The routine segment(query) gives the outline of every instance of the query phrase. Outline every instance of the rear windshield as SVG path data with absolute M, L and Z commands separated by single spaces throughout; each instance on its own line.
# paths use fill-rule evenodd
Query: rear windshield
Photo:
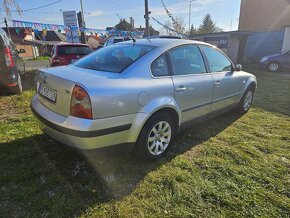
M 85 46 L 74 46 L 76 45 L 69 46 L 65 45 L 67 46 L 59 46 L 58 49 L 58 55 L 86 55 L 92 52 L 94 51 L 89 47 Z
M 156 47 L 147 45 L 120 44 L 116 44 L 111 46 L 103 48 L 84 58 L 78 61 L 73 65 L 80 67 L 89 69 L 119 73 L 121 72 L 130 65 Z

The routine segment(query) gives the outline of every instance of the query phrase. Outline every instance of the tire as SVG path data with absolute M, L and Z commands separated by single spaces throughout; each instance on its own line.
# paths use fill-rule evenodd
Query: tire
M 22 84 L 20 75 L 19 72 L 17 76 L 18 78 L 17 85 L 13 87 L 10 87 L 10 92 L 11 94 L 15 94 L 17 95 L 21 94 L 23 90 L 22 88 Z
M 271 62 L 268 66 L 268 70 L 271 72 L 278 72 L 280 69 L 280 64 L 277 62 Z
M 248 112 L 252 104 L 254 96 L 254 92 L 255 90 L 252 86 L 248 88 L 245 92 L 241 100 L 238 105 L 237 109 L 239 113 L 244 114 Z
M 150 118 L 146 123 L 141 131 L 134 150 L 134 154 L 138 156 L 139 158 L 147 160 L 155 160 L 159 159 L 165 155 L 169 148 L 174 137 L 176 133 L 176 125 L 170 115 L 166 113 L 159 113 Z

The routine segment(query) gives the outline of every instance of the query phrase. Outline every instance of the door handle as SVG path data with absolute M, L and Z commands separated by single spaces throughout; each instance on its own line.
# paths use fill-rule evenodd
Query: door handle
M 187 88 L 184 86 L 178 86 L 180 87 L 176 88 L 176 92 L 182 92 L 186 91 Z
M 219 80 L 215 82 L 214 85 L 217 85 L 215 86 L 221 85 L 221 82 Z

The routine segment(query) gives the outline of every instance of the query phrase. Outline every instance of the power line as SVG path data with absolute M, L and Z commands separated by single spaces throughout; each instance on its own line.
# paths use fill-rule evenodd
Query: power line
M 167 26 L 159 21 L 155 18 L 151 16 L 150 16 L 155 22 L 167 29 L 178 34 L 183 36 L 188 37 L 188 35 L 181 33 Z
M 53 2 L 45 5 L 29 9 L 17 10 L 11 11 L 14 12 L 22 12 L 31 11 L 43 8 L 50 6 L 54 4 L 56 4 L 64 0 L 59 0 L 54 2 Z
M 161 2 L 168 16 L 172 21 L 173 23 L 176 22 L 173 16 L 167 8 L 163 0 L 161 0 Z

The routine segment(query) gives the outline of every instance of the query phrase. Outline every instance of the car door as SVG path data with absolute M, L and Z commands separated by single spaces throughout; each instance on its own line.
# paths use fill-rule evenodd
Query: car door
M 213 47 L 209 46 L 200 46 L 205 55 L 209 67 L 210 73 L 214 81 L 214 88 L 213 103 L 211 111 L 212 112 L 231 106 L 237 102 L 241 96 L 244 87 L 244 83 L 243 78 L 239 74 L 234 72 L 234 68 L 232 62 L 219 50 Z
M 183 118 L 182 123 L 201 118 L 205 118 L 209 112 L 211 107 L 213 94 L 213 80 L 212 76 L 206 73 L 206 69 L 204 61 L 202 55 L 198 46 L 193 44 L 182 46 L 172 49 L 168 52 L 171 65 L 173 73 L 172 78 L 174 86 L 175 92 L 175 98 L 182 110 Z

